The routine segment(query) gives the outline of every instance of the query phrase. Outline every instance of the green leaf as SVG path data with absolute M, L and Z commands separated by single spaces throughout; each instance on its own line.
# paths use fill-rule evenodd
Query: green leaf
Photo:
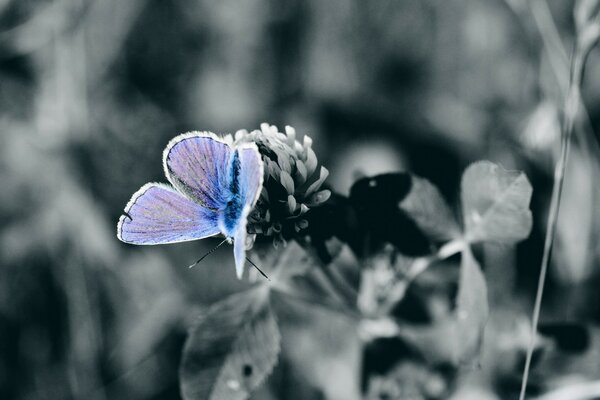
M 523 239 L 529 235 L 532 225 L 532 216 L 529 207 L 532 192 L 532 188 L 524 173 L 516 171 L 508 171 L 493 163 L 486 161 L 481 161 L 473 164 L 467 168 L 462 177 L 461 193 L 465 226 L 465 237 L 469 242 L 486 241 L 493 241 L 513 243 Z
M 489 310 L 487 295 L 487 287 L 485 278 L 477 261 L 474 257 L 469 246 L 462 253 L 462 258 L 459 283 L 459 289 L 456 301 L 456 333 L 457 337 L 456 360 L 462 363 L 469 362 L 478 356 L 481 346 L 485 327 L 488 318 Z
M 413 175 L 411 178 L 412 185 L 410 191 L 406 197 L 399 203 L 399 207 L 406 212 L 425 233 L 435 240 L 444 241 L 458 237 L 460 233 L 460 229 L 447 203 L 437 188 L 427 180 Z
M 232 400 L 243 400 L 248 398 L 250 394 L 271 372 L 277 361 L 281 339 L 277 324 L 268 302 L 269 294 L 267 287 L 259 287 L 232 296 L 213 305 L 191 331 L 184 348 L 180 374 L 181 391 L 185 400 L 225 399 Z

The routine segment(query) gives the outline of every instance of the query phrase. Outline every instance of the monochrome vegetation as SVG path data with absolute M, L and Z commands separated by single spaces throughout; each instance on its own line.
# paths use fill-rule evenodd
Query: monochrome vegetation
M 0 178 L 4 188 L 0 194 L 0 399 L 169 399 L 496 400 L 500 399 L 579 400 L 600 398 L 600 211 L 600 77 L 599 73 L 600 1 L 500 0 L 449 2 L 247 1 L 54 0 L 0 1 Z

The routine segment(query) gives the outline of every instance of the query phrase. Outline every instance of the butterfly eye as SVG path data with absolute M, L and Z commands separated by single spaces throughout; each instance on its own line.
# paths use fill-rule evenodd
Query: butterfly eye
M 253 369 L 251 365 L 247 364 L 246 363 L 243 367 L 242 371 L 244 376 L 247 377 L 251 376 L 253 372 Z

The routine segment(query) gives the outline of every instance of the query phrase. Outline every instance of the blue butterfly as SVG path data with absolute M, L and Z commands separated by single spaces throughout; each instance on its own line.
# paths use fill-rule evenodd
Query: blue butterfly
M 245 250 L 247 217 L 259 198 L 263 182 L 263 163 L 255 143 L 246 143 L 234 146 L 214 134 L 207 132 L 191 132 L 177 136 L 169 142 L 163 154 L 163 163 L 165 174 L 172 186 L 158 183 L 148 183 L 133 195 L 118 223 L 116 236 L 123 242 L 139 245 L 152 245 L 196 240 L 222 234 L 229 242 L 233 241 L 236 272 L 238 279 L 242 276 L 246 257 Z

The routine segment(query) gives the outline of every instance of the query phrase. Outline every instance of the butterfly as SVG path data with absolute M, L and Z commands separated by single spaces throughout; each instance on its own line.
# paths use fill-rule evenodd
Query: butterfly
M 247 218 L 259 198 L 263 183 L 263 163 L 255 143 L 246 143 L 234 146 L 211 132 L 189 132 L 176 137 L 169 142 L 163 153 L 163 165 L 165 174 L 171 185 L 156 183 L 149 183 L 141 187 L 131 198 L 117 224 L 117 238 L 124 242 L 139 245 L 153 245 L 197 240 L 222 234 L 226 240 L 233 243 L 236 274 L 239 279 L 244 272 Z

